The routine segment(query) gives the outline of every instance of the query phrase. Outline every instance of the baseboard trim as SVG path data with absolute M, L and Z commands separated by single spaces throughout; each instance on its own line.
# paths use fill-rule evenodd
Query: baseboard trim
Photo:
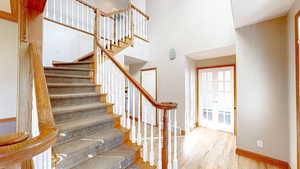
M 7 122 L 11 122 L 16 121 L 16 118 L 14 117 L 12 118 L 6 118 L 0 119 L 0 123 Z
M 263 162 L 268 164 L 276 166 L 283 169 L 290 169 L 290 167 L 288 163 L 287 162 L 276 159 L 259 154 L 237 148 L 236 150 L 236 154 L 242 156 L 253 159 L 257 161 Z

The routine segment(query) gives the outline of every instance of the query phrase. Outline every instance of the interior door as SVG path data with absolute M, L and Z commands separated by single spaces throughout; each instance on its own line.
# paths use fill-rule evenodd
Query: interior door
M 220 68 L 199 69 L 198 75 L 199 83 L 199 102 L 200 124 L 201 126 L 204 127 L 220 130 L 233 133 L 234 129 L 234 67 L 224 67 Z
M 152 68 L 150 69 L 145 69 L 141 71 L 141 83 L 143 88 L 156 100 L 157 82 L 157 72 L 156 68 Z M 144 113 L 143 121 L 149 123 L 156 124 L 156 108 L 152 106 L 152 104 L 146 99 L 142 97 L 142 110 Z

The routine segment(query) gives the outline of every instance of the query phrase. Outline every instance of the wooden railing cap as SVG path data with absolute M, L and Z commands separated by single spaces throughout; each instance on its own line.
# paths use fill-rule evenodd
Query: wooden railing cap
M 3 146 L 11 145 L 14 144 L 19 143 L 23 141 L 24 141 L 29 138 L 29 134 L 27 133 L 10 133 L 12 134 L 1 135 L 0 138 L 0 147 Z

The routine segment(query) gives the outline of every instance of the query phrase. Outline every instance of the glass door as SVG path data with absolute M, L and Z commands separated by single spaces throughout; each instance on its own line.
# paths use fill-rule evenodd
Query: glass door
M 220 130 L 233 133 L 234 129 L 234 67 L 224 67 L 220 68 L 200 69 L 198 71 L 199 79 L 199 102 L 200 124 L 201 126 L 204 127 Z

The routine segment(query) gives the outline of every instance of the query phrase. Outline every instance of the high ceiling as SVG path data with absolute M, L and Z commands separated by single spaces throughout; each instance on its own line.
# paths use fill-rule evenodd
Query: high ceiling
M 261 22 L 267 20 L 282 16 L 284 16 L 288 11 L 294 1 L 295 0 L 231 0 L 233 17 L 235 28 L 239 28 L 245 26 Z
M 11 13 L 10 0 L 0 0 L 0 10 L 6 12 Z

